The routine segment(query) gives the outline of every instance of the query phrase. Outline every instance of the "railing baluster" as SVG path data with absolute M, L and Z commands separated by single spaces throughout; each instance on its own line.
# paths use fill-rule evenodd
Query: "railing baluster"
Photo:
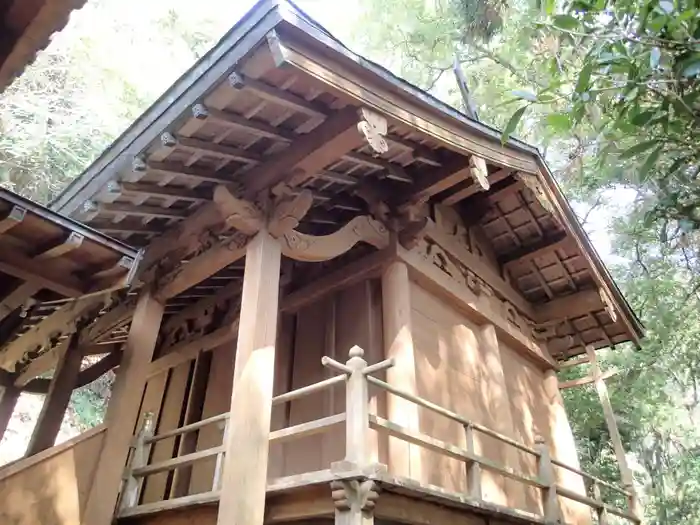
M 223 463 L 225 452 L 221 451 L 216 457 L 216 460 L 213 479 L 212 488 L 213 491 L 218 491 L 221 489 L 223 468 Z M 231 418 L 226 418 L 224 422 L 222 437 L 222 443 L 226 443 L 227 435 Z
M 546 524 L 556 524 L 559 520 L 559 510 L 556 483 L 550 452 L 545 440 L 540 436 L 535 437 L 535 449 L 539 452 L 538 465 L 538 475 L 543 486 L 542 491 L 542 497 L 544 518 Z
M 592 485 L 593 495 L 594 499 L 601 504 L 600 508 L 596 510 L 598 517 L 598 525 L 608 525 L 609 523 L 608 514 L 603 501 L 600 486 L 595 480 Z
M 153 435 L 153 413 L 145 413 L 143 419 L 143 423 L 132 445 L 131 456 L 125 471 L 125 479 L 119 507 L 121 511 L 137 505 L 143 483 L 143 478 L 133 476 L 133 471 L 138 468 L 146 466 L 149 458 L 150 444 L 146 443 L 146 440 Z
M 467 464 L 467 484 L 470 497 L 471 497 L 477 500 L 482 500 L 481 475 L 481 466 L 477 461 L 473 461 Z M 466 445 L 468 453 L 475 455 L 475 430 L 473 425 L 469 424 L 464 426 L 466 435 Z
M 355 464 L 357 468 L 364 468 L 370 461 L 368 446 L 369 426 L 369 405 L 368 386 L 364 372 L 368 364 L 363 357 L 364 352 L 359 346 L 354 346 L 349 353 L 349 359 L 345 365 L 352 371 L 347 379 L 346 398 L 346 411 L 347 415 L 346 430 L 346 460 Z

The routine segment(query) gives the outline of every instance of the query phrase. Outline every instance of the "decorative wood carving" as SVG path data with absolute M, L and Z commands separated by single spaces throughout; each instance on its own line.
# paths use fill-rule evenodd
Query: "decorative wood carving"
M 367 108 L 360 108 L 359 113 L 361 119 L 357 126 L 359 131 L 363 134 L 371 148 L 378 154 L 386 153 L 389 149 L 388 144 L 384 137 L 387 133 L 388 129 L 386 118 Z
M 273 211 L 268 226 L 268 230 L 272 236 L 276 238 L 295 229 L 299 224 L 300 220 L 307 214 L 313 203 L 313 193 L 309 190 L 305 190 L 297 195 L 290 198 L 281 197 Z
M 617 322 L 617 312 L 614 304 L 611 298 L 607 292 L 604 288 L 600 288 L 599 291 L 600 298 L 604 306 L 606 311 L 610 317 L 613 322 Z
M 252 203 L 235 197 L 227 187 L 223 185 L 219 185 L 214 189 L 213 199 L 224 219 L 225 223 L 228 228 L 234 228 L 248 235 L 252 235 L 258 232 L 264 225 L 264 215 L 262 211 Z
M 163 327 L 161 343 L 159 345 L 160 353 L 167 353 L 168 349 L 175 346 L 191 342 L 211 333 L 217 329 L 235 320 L 238 315 L 240 307 L 240 284 L 236 289 L 227 287 L 225 294 L 220 294 L 203 304 L 197 303 L 197 308 L 189 308 L 180 313 Z
M 388 229 L 380 222 L 368 216 L 358 216 L 334 233 L 326 236 L 312 236 L 293 230 L 285 233 L 279 238 L 282 245 L 282 253 L 286 256 L 293 259 L 306 262 L 317 262 L 332 259 L 348 251 L 356 244 L 361 241 L 372 245 L 380 249 L 387 247 L 390 241 Z
M 379 487 L 375 481 L 371 480 L 359 481 L 361 480 L 337 480 L 331 482 L 332 497 L 335 507 L 338 511 L 365 512 L 373 512 L 379 497 Z
M 474 155 L 470 157 L 471 174 L 475 184 L 478 184 L 485 192 L 491 187 L 488 179 L 488 170 L 485 158 Z
M 359 184 L 353 193 L 365 201 L 372 216 L 385 224 L 389 224 L 390 214 L 390 208 L 383 200 L 376 188 L 369 184 Z

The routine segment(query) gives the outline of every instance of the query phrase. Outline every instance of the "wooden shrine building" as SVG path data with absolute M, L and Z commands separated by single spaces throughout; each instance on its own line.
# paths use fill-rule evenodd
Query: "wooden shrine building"
M 604 267 L 536 149 L 513 138 L 502 145 L 499 132 L 465 116 L 352 52 L 290 3 L 266 0 L 260 2 L 205 56 L 185 74 L 51 205 L 53 210 L 113 238 L 114 262 L 122 242 L 139 250 L 128 274 L 108 274 L 125 281 L 99 285 L 116 288 L 95 294 L 100 277 L 85 281 L 80 267 L 61 270 L 59 278 L 81 297 L 58 309 L 55 297 L 37 298 L 38 315 L 26 315 L 17 336 L 0 347 L 5 390 L 47 383 L 47 405 L 66 397 L 64 368 L 71 367 L 71 383 L 77 385 L 74 357 L 96 352 L 95 345 L 109 346 L 121 357 L 104 424 L 77 438 L 0 469 L 0 522 L 15 525 L 201 524 L 248 525 L 299 523 L 380 524 L 606 524 L 616 516 L 637 524 L 641 515 L 628 467 L 621 465 L 622 483 L 614 486 L 581 471 L 556 374 L 560 367 L 596 358 L 594 349 L 640 339 L 643 329 Z M 592 378 L 604 398 L 603 376 L 595 365 Z M 11 303 L 2 306 L 14 316 L 25 302 Z

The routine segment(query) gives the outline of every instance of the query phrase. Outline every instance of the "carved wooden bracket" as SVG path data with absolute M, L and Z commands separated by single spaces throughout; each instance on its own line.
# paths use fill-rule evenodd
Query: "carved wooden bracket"
M 386 118 L 366 108 L 360 108 L 359 113 L 361 119 L 357 126 L 359 131 L 364 135 L 371 148 L 378 154 L 382 154 L 387 152 L 389 148 L 387 143 L 384 137 L 387 133 L 388 128 Z
M 368 216 L 357 216 L 347 224 L 332 234 L 324 236 L 314 236 L 302 233 L 295 230 L 288 231 L 280 236 L 280 241 L 282 245 L 282 253 L 286 256 L 293 259 L 306 262 L 318 262 L 332 259 L 348 251 L 356 244 L 361 241 L 372 245 L 380 249 L 387 247 L 390 239 L 388 230 L 382 223 Z
M 486 161 L 484 158 L 475 155 L 471 155 L 469 162 L 471 167 L 471 174 L 474 180 L 474 183 L 479 185 L 485 192 L 491 187 L 488 178 L 488 171 Z
M 213 196 L 213 200 L 222 215 L 225 219 L 225 224 L 230 228 L 234 228 L 247 235 L 252 235 L 258 232 L 265 224 L 265 215 L 256 205 L 248 201 L 235 197 L 225 185 L 220 185 L 215 188 Z
M 336 510 L 342 512 L 366 512 L 370 513 L 374 510 L 379 494 L 378 486 L 376 482 L 372 480 L 358 481 L 360 480 L 337 480 L 331 482 L 332 497 Z
M 300 220 L 307 214 L 313 203 L 313 193 L 309 190 L 305 190 L 297 195 L 290 198 L 281 197 L 278 202 L 273 211 L 268 226 L 268 230 L 272 236 L 276 238 L 295 229 L 299 224 Z

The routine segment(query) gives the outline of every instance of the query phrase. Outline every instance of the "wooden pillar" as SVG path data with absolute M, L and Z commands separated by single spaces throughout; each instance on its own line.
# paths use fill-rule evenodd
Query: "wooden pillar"
M 587 345 L 586 350 L 591 366 L 591 374 L 594 379 L 594 384 L 602 405 L 605 420 L 610 434 L 613 447 L 619 467 L 622 481 L 626 490 L 632 494 L 629 504 L 629 509 L 633 515 L 640 517 L 642 513 L 636 495 L 634 484 L 634 480 L 632 472 L 628 465 L 625 452 L 604 379 L 593 347 Z
M 411 323 L 410 283 L 406 264 L 400 261 L 394 261 L 386 268 L 382 276 L 382 304 L 385 357 L 394 359 L 395 366 L 387 370 L 387 382 L 413 395 L 417 395 L 416 368 Z M 394 438 L 389 438 L 389 468 L 393 475 L 410 477 L 421 481 L 421 455 L 420 448 Z M 419 413 L 417 405 L 396 396 L 387 396 L 388 420 L 412 430 L 419 430 Z
M 222 486 L 217 521 L 217 525 L 262 525 L 264 517 L 272 398 L 279 296 L 281 245 L 265 230 L 261 230 L 251 242 L 247 249 L 231 403 L 229 428 L 225 438 L 225 455 L 222 478 Z
M 21 392 L 19 388 L 10 385 L 5 387 L 0 387 L 0 441 L 1 441 L 11 418 Z
M 82 352 L 78 345 L 78 333 L 72 335 L 64 342 L 65 350 L 59 353 L 58 363 L 56 368 L 26 452 L 24 457 L 29 457 L 53 446 L 61 426 L 71 395 L 76 384 L 82 361 Z
M 152 359 L 165 306 L 154 298 L 150 290 L 143 290 L 140 295 L 134 314 L 129 333 L 105 418 L 107 429 L 103 442 L 102 449 L 93 479 L 82 520 L 82 525 L 109 525 L 112 521 L 120 487 L 123 472 L 138 419 L 141 400 L 147 380 L 148 366 Z

